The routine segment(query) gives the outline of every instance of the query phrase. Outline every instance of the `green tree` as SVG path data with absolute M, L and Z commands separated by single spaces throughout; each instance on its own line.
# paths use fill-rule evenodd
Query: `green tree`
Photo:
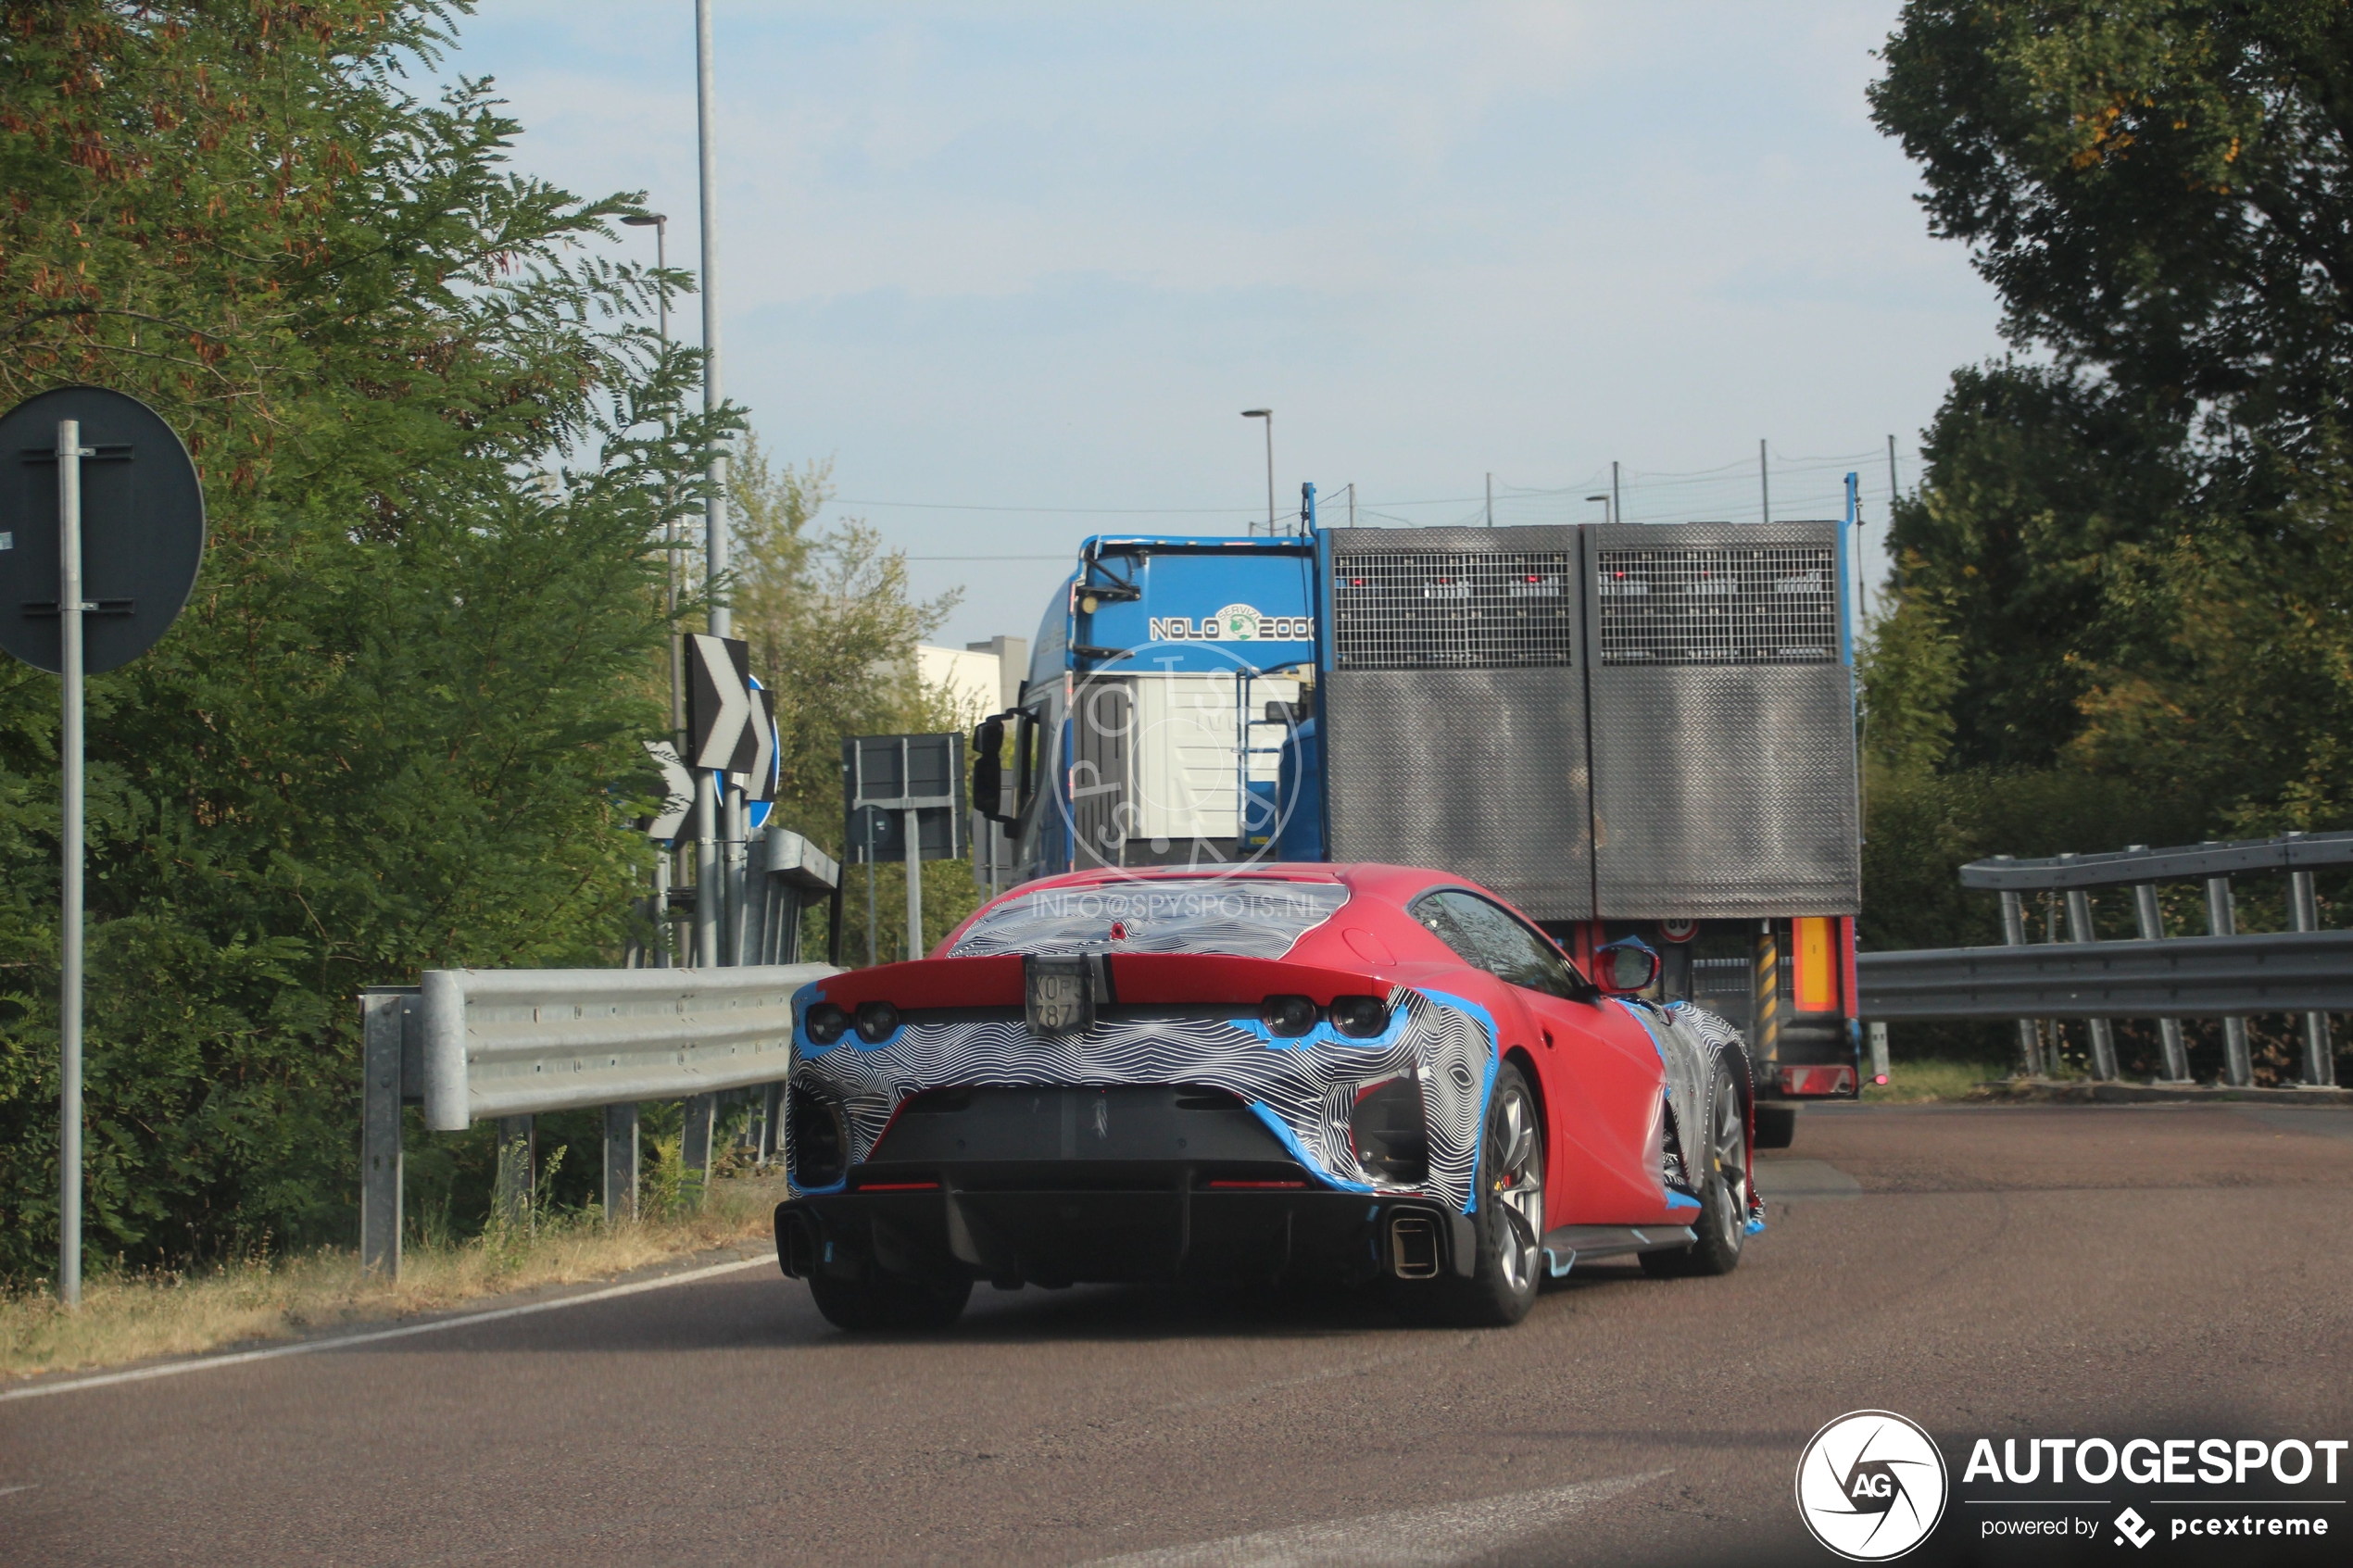
M 753 671 L 775 689 L 781 771 L 777 820 L 846 861 L 840 743 L 853 734 L 937 732 L 967 728 L 975 716 L 957 711 L 949 693 L 921 682 L 914 659 L 917 644 L 943 622 L 962 596 L 955 590 L 928 600 L 912 597 L 902 552 L 885 548 L 876 531 L 858 518 L 824 526 L 819 517 L 833 493 L 829 460 L 780 465 L 749 434 L 730 464 L 734 546 L 731 596 L 736 633 L 748 641 Z M 903 874 L 892 866 L 876 874 L 856 867 L 846 872 L 847 962 L 897 959 L 904 947 L 906 897 Z M 975 906 L 969 861 L 942 861 L 924 867 L 925 939 L 935 942 Z M 872 880 L 877 942 L 868 950 L 864 906 Z
M 2129 399 L 2182 418 L 2208 413 L 2215 434 L 2252 463 L 2283 462 L 2271 483 L 2288 486 L 2296 463 L 2336 457 L 2348 390 L 2348 304 L 2353 296 L 2353 21 L 2338 0 L 1910 0 L 1883 52 L 1887 71 L 1869 92 L 1874 119 L 1922 168 L 1931 232 L 1965 242 L 2003 297 L 2008 336 L 2049 348 L 2065 367 L 2094 367 Z
M 0 402 L 65 381 L 100 382 L 146 398 L 185 434 L 205 483 L 212 533 L 202 580 L 181 622 L 152 654 L 90 684 L 92 809 L 89 1114 L 91 1248 L 159 1261 L 245 1243 L 347 1238 L 356 1106 L 354 992 L 440 963 L 610 962 L 646 851 L 621 825 L 655 786 L 634 739 L 659 730 L 660 559 L 648 550 L 666 506 L 694 506 L 716 423 L 683 413 L 692 358 L 660 355 L 642 320 L 665 279 L 603 262 L 588 249 L 628 200 L 584 201 L 504 167 L 518 129 L 478 82 L 427 103 L 406 91 L 403 72 L 434 60 L 458 6 L 420 0 L 242 0 L 242 4 L 0 0 Z M 37 1276 L 54 1255 L 56 682 L 13 664 L 0 671 L 0 954 L 15 1014 L 0 1034 L 0 1274 Z

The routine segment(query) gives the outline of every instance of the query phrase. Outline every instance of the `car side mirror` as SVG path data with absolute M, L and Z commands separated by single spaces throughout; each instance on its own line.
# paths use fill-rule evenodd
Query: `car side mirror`
M 981 815 L 1001 823 L 1010 823 L 1013 819 L 1002 811 L 1003 764 L 1001 757 L 1004 736 L 1004 723 L 1000 715 L 981 721 L 973 734 L 973 797 Z
M 1647 989 L 1655 982 L 1660 971 L 1660 956 L 1638 938 L 1629 937 L 1594 949 L 1595 984 L 1606 994 L 1617 996 L 1636 995 Z

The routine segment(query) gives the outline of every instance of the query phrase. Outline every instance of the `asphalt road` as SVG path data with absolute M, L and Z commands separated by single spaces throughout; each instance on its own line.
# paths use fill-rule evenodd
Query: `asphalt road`
M 1857 1108 L 1806 1115 L 1795 1148 L 1762 1161 L 1771 1224 L 1730 1278 L 1654 1283 L 1629 1265 L 1601 1264 L 1552 1286 L 1519 1328 L 1470 1334 L 1403 1329 L 1366 1299 L 1283 1301 L 1125 1289 L 981 1293 L 954 1332 L 887 1342 L 849 1339 L 821 1322 L 802 1287 L 759 1267 L 572 1308 L 171 1377 L 0 1402 L 0 1561 L 15 1562 L 1083 1562 L 1131 1554 L 1137 1562 L 1831 1562 L 1801 1532 L 1791 1479 L 1806 1437 L 1844 1411 L 1896 1410 L 1937 1434 L 1958 1483 L 1968 1434 L 2353 1435 L 2352 1111 L 2156 1107 Z M 1957 1503 L 1924 1557 L 1960 1551 L 1977 1527 Z

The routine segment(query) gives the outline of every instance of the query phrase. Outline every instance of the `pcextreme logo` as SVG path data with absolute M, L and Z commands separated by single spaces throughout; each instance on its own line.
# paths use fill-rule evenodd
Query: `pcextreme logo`
M 1906 1418 L 1885 1411 L 1859 1411 L 1840 1417 L 1822 1427 L 1806 1445 L 1797 1467 L 1794 1493 L 1802 1520 L 1818 1541 L 1837 1556 L 1857 1562 L 1882 1562 L 1902 1556 L 1929 1537 L 1943 1515 L 1949 1487 L 1943 1455 L 1926 1431 Z

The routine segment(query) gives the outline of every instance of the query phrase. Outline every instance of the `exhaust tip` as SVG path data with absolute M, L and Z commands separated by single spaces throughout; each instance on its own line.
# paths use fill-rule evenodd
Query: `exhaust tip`
M 806 1215 L 780 1209 L 775 1219 L 775 1231 L 779 1265 L 785 1276 L 797 1279 L 808 1277 L 813 1269 L 816 1254 L 816 1239 L 813 1227 Z
M 1391 1273 L 1400 1279 L 1429 1279 L 1439 1273 L 1439 1247 L 1436 1227 L 1427 1215 L 1399 1214 L 1391 1218 L 1390 1228 L 1390 1253 Z

